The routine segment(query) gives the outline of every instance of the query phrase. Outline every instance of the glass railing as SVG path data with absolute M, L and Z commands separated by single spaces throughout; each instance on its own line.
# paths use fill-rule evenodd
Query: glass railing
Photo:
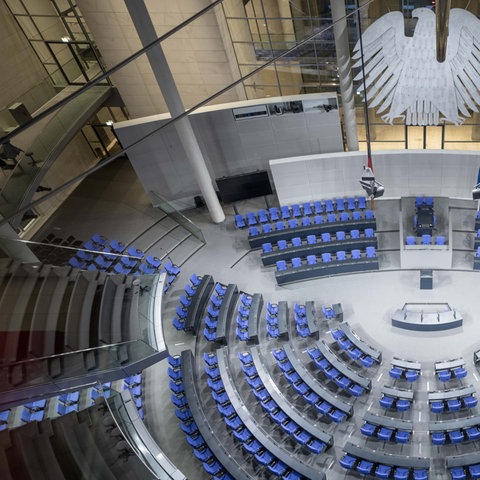
M 31 398 L 39 395 L 44 397 L 52 395 L 61 390 L 89 385 L 96 383 L 100 377 L 103 382 L 124 378 L 148 367 L 162 359 L 165 355 L 158 352 L 147 343 L 142 340 L 137 340 L 111 345 L 103 346 L 9 364 L 0 366 L 0 407 L 21 403 L 25 399 Z
M 155 192 L 149 192 L 152 199 L 153 207 L 157 208 L 163 212 L 181 226 L 188 231 L 195 237 L 203 243 L 206 243 L 204 236 L 200 228 L 198 227 L 189 219 L 182 213 L 176 209 L 163 197 L 159 194 Z

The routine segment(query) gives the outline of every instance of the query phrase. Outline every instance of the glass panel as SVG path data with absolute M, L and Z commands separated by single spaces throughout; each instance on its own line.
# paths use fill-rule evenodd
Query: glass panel
M 40 37 L 34 23 L 31 19 L 30 17 L 24 16 L 18 16 L 17 19 L 26 36 L 29 40 L 34 39 L 40 38 Z
M 5 0 L 5 2 L 11 10 L 13 14 L 25 14 L 27 13 L 25 9 L 20 0 Z

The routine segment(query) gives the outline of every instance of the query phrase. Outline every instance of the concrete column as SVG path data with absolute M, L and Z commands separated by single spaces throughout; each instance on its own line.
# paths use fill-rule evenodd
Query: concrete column
M 340 89 L 342 99 L 345 131 L 349 151 L 354 151 L 359 150 L 354 97 L 353 79 L 351 69 L 351 58 L 349 48 L 345 3 L 344 0 L 330 0 L 333 23 L 334 21 L 334 33 Z
M 174 122 L 174 125 L 192 168 L 192 172 L 196 178 L 212 219 L 216 224 L 225 220 L 225 216 L 216 194 L 213 184 L 204 159 L 191 125 L 188 116 Z M 148 59 L 172 118 L 184 113 L 185 109 L 161 46 L 160 44 L 146 52 Z M 143 46 L 145 46 L 153 41 L 158 37 L 145 4 L 144 0 L 125 0 L 125 3 Z

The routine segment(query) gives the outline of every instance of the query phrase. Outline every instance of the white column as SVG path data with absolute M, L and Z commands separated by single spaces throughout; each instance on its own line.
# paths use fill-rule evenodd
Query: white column
M 212 219 L 216 224 L 225 221 L 225 216 L 216 194 L 212 181 L 190 122 L 187 116 L 178 120 L 174 124 L 183 147 L 192 167 L 192 173 L 196 178 Z M 172 118 L 184 113 L 185 109 L 167 62 L 161 45 L 159 44 L 147 52 L 148 59 Z M 158 37 L 145 4 L 144 0 L 124 0 L 143 46 L 148 45 Z
M 344 121 L 348 150 L 354 151 L 359 150 L 354 97 L 353 79 L 351 69 L 351 58 L 349 48 L 348 35 L 346 17 L 345 0 L 330 0 L 334 33 L 340 89 L 342 100 Z

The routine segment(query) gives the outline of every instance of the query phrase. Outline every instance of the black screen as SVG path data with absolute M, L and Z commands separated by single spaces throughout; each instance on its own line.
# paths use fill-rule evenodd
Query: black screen
M 216 179 L 216 181 L 219 191 L 221 200 L 226 203 L 229 203 L 250 198 L 272 194 L 272 190 L 267 171 L 257 171 L 255 172 Z

